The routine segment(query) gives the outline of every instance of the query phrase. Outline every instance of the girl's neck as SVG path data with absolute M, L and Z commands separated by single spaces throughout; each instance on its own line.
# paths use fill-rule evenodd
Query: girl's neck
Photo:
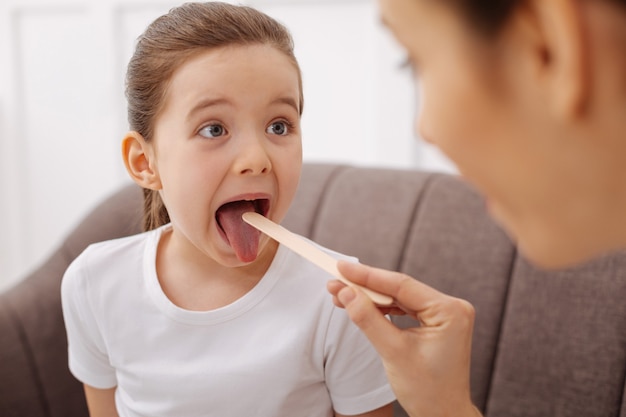
M 272 262 L 278 247 L 277 243 L 271 240 L 264 246 L 256 261 L 243 266 L 233 267 L 222 265 L 210 257 L 182 249 L 180 243 L 173 235 L 172 228 L 163 232 L 158 246 L 156 260 L 156 271 L 161 288 L 171 302 L 184 309 L 194 311 L 208 311 L 223 307 L 232 303 L 243 296 L 255 287 L 265 274 Z

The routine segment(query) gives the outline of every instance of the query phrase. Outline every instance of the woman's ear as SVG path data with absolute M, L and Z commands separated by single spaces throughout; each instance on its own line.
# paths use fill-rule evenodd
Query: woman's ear
M 122 143 L 122 155 L 127 170 L 132 179 L 141 187 L 154 190 L 158 190 L 162 188 L 160 178 L 155 164 L 153 147 L 145 141 L 142 135 L 135 131 L 130 131 L 124 137 Z
M 584 112 L 590 96 L 591 82 L 591 59 L 586 30 L 586 20 L 578 0 L 530 0 L 522 7 L 527 9 L 521 12 L 531 19 L 536 32 L 534 37 L 536 42 L 534 57 L 541 79 L 540 81 L 547 95 L 548 104 L 552 109 L 557 117 L 568 118 L 574 118 Z

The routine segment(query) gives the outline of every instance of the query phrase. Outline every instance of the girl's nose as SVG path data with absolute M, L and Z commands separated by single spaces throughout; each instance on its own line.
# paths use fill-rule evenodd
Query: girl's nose
M 241 148 L 238 153 L 239 153 L 234 165 L 235 172 L 238 174 L 255 175 L 265 174 L 271 171 L 272 167 L 271 161 L 265 148 L 259 139 L 255 138 L 241 142 Z

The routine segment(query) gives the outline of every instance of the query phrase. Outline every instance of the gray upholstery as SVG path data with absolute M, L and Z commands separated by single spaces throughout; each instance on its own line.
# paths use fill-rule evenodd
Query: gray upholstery
M 447 293 L 467 299 L 475 306 L 477 314 L 473 347 L 471 376 L 473 401 L 490 417 L 539 416 L 626 416 L 626 254 L 618 253 L 566 271 L 550 272 L 537 270 L 519 256 L 510 240 L 486 215 L 482 199 L 464 182 L 452 176 L 403 170 L 392 170 L 333 165 L 306 164 L 297 197 L 284 223 L 289 228 L 335 250 L 358 256 L 365 263 L 405 272 Z M 132 184 L 107 199 L 82 221 L 47 261 L 24 280 L 0 296 L 0 416 L 39 416 L 70 417 L 87 415 L 81 387 L 67 371 L 66 343 L 59 298 L 60 280 L 66 267 L 89 243 L 135 233 L 140 227 L 141 191 Z M 399 325 L 413 325 L 404 318 L 396 318 Z M 405 414 L 397 407 L 397 416 Z

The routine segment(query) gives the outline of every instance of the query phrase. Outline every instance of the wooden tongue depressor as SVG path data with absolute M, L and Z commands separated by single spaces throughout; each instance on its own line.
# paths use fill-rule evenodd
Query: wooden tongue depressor
M 345 278 L 337 269 L 337 260 L 302 238 L 258 213 L 254 212 L 247 212 L 242 215 L 243 220 L 270 237 L 286 246 L 290 249 L 321 268 L 339 280 L 347 285 L 359 288 L 363 292 L 376 304 L 383 306 L 387 306 L 393 303 L 392 297 L 379 293 L 354 283 Z

